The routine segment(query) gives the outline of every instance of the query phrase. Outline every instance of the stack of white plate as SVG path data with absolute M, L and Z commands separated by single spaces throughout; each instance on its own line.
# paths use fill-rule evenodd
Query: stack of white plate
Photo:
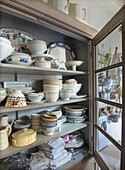
M 61 90 L 62 86 L 62 80 L 43 80 L 43 90 L 45 93 L 45 99 L 49 101 L 50 102 L 56 102 L 58 100 L 59 96 L 59 90 Z
M 75 123 L 80 123 L 86 120 L 87 118 L 85 114 L 86 113 L 87 107 L 86 106 L 78 105 L 68 105 L 70 106 L 66 106 L 64 107 L 67 119 L 68 122 Z

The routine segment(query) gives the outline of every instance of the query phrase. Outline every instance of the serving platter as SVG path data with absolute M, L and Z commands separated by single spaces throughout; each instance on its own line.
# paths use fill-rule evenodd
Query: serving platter
M 61 62 L 64 61 L 62 62 L 70 61 L 74 59 L 75 59 L 75 55 L 71 48 L 67 45 L 64 43 L 60 42 L 56 42 L 52 44 L 48 47 L 47 54 L 49 54 L 53 56 L 60 62 Z
M 13 48 L 14 48 L 14 52 L 19 52 L 26 53 L 30 54 L 30 52 L 27 48 L 27 46 L 31 41 L 36 39 L 34 36 L 26 32 L 20 30 L 9 28 L 1 28 L 0 31 L 0 37 L 2 37 L 6 38 L 10 40 Z
M 83 98 L 88 96 L 86 95 L 74 95 L 70 97 L 73 99 L 78 99 Z

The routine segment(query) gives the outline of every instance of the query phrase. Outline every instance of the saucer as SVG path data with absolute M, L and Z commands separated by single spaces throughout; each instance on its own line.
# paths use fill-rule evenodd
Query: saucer
M 37 104 L 42 104 L 46 102 L 48 100 L 43 100 L 39 102 L 32 102 L 28 101 L 27 104 L 32 104 L 30 105 Z
M 77 99 L 87 97 L 87 95 L 75 95 L 70 97 L 73 99 Z

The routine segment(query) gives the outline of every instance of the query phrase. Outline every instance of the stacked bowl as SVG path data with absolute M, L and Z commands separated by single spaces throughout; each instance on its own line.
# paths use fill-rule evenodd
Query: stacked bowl
M 77 97 L 77 94 L 80 90 L 82 86 L 82 84 L 80 83 L 76 83 L 78 82 L 74 79 L 69 79 L 64 81 L 66 82 L 63 84 L 63 90 L 72 90 L 72 94 L 71 98 L 75 97 L 76 95 Z
M 57 119 L 56 115 L 50 114 L 45 114 L 43 115 L 42 116 L 41 121 L 42 129 L 45 135 L 53 135 L 56 127 L 57 125 Z
M 87 107 L 86 106 L 78 105 L 68 105 L 70 106 L 66 106 L 64 107 L 65 113 L 66 113 L 67 121 L 73 123 L 80 123 L 86 120 L 87 118 L 85 114 L 86 113 Z
M 45 99 L 49 101 L 50 102 L 56 102 L 58 100 L 59 96 L 59 90 L 63 89 L 62 88 L 62 80 L 43 80 L 43 90 L 45 93 Z
M 32 128 L 38 130 L 42 129 L 41 128 L 40 122 L 41 118 L 41 115 L 39 114 L 32 114 L 31 116 L 31 120 Z

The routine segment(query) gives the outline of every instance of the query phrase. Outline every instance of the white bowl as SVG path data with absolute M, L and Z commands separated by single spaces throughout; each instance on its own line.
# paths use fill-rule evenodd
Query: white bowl
M 56 115 L 57 119 L 59 119 L 62 115 L 62 111 L 59 109 L 54 110 L 49 112 L 51 114 Z
M 14 53 L 6 59 L 7 64 L 8 63 L 22 65 L 28 66 L 32 64 L 32 62 L 31 58 L 28 54 L 24 53 Z
M 14 50 L 14 48 L 12 48 L 11 43 L 8 39 L 1 37 L 0 38 L 0 60 L 1 62 L 4 58 L 5 59 L 10 55 L 11 55 Z
M 72 90 L 72 96 L 76 96 L 76 95 L 80 90 L 82 86 L 82 84 L 80 83 L 78 84 L 63 84 L 63 90 L 68 90 L 68 89 Z
M 31 41 L 27 47 L 30 51 L 32 54 L 42 54 L 47 50 L 47 46 L 45 41 L 38 40 L 35 40 Z
M 59 97 L 59 93 L 45 93 L 45 99 L 49 101 L 50 102 L 56 102 L 57 101 Z
M 50 85 L 44 84 L 43 86 L 44 92 L 47 90 L 58 90 L 58 92 L 60 88 L 59 85 Z
M 42 131 L 43 129 L 44 134 L 48 136 L 49 135 L 53 135 L 56 128 L 56 126 L 54 127 L 48 127 L 42 126 Z
M 60 96 L 62 100 L 66 101 L 70 99 L 72 95 L 72 90 L 61 90 L 60 92 Z
M 77 81 L 74 79 L 69 79 L 64 81 L 66 82 L 64 83 L 69 84 L 77 84 Z
M 51 62 L 49 61 L 39 61 L 37 62 L 36 60 L 35 64 L 36 62 L 36 66 L 43 68 L 51 68 Z
M 71 61 L 66 61 L 66 66 L 69 67 L 67 68 L 72 67 L 72 70 L 75 71 L 76 71 L 76 67 L 81 65 L 83 62 L 84 61 L 73 60 Z
M 46 93 L 59 93 L 59 89 L 47 89 L 43 91 Z
M 53 85 L 61 85 L 62 84 L 62 80 L 43 80 L 43 84 L 47 84 L 50 85 L 48 84 Z

